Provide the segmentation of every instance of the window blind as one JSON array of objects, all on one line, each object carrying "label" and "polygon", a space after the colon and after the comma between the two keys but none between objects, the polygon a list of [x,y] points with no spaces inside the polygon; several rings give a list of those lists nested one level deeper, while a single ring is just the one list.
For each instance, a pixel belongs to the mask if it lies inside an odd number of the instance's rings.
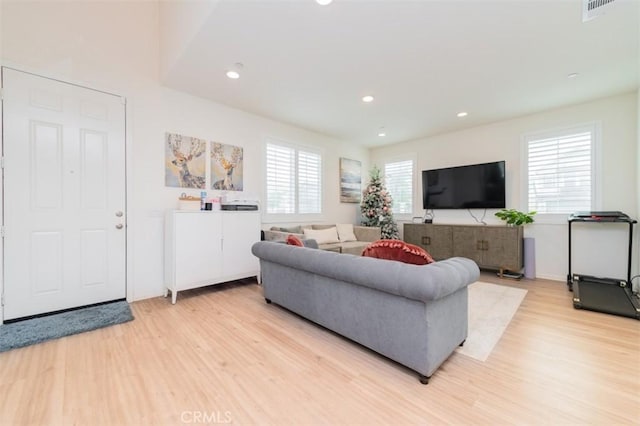
[{"label": "window blind", "polygon": [[321,183],[322,159],[320,154],[296,149],[297,148],[271,143],[266,143],[266,211],[270,214],[294,214],[321,213],[321,196],[322,188]]},{"label": "window blind", "polygon": [[579,211],[591,210],[593,189],[593,135],[591,131],[586,131],[557,137],[529,140],[527,144],[528,179],[528,209],[543,213],[553,213],[564,214]]},{"label": "window blind", "polygon": [[414,165],[412,160],[400,161],[385,163],[384,171],[385,175],[387,189],[393,199],[393,212],[399,214],[411,214],[413,211],[413,187]]},{"label": "window blind", "polygon": [[298,153],[298,214],[321,213],[321,158],[318,154],[300,151]]}]

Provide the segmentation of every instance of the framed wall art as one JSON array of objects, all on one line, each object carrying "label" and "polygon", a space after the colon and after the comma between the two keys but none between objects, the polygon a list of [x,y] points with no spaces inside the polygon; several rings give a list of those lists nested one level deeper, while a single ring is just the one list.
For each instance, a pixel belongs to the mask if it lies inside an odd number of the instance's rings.
[{"label": "framed wall art", "polygon": [[360,161],[344,158],[340,158],[340,202],[349,203],[359,203],[361,199],[361,163]]},{"label": "framed wall art", "polygon": [[243,191],[243,148],[238,146],[228,145],[217,142],[211,142],[211,189],[231,191]]},{"label": "framed wall art", "polygon": [[206,141],[201,139],[168,132],[165,135],[165,185],[171,187],[204,189],[206,180],[206,166],[205,159]]}]

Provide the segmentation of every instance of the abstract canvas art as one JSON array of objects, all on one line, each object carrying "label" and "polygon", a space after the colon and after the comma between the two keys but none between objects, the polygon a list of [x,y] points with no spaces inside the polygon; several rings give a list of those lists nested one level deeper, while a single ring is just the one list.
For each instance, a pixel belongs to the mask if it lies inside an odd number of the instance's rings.
[{"label": "abstract canvas art", "polygon": [[243,148],[238,146],[228,145],[217,142],[211,142],[211,188],[216,190],[239,191],[243,191]]},{"label": "abstract canvas art", "polygon": [[359,203],[361,198],[361,163],[360,161],[344,158],[340,158],[340,202],[351,203]]},{"label": "abstract canvas art", "polygon": [[165,185],[171,187],[205,189],[206,164],[205,159],[206,141],[201,139],[168,132],[165,135]]}]

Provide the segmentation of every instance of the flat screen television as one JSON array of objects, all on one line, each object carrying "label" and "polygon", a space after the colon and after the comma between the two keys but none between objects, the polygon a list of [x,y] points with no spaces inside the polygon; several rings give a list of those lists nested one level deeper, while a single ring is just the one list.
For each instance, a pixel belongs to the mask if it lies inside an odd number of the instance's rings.
[{"label": "flat screen television", "polygon": [[422,185],[423,209],[459,209],[482,208],[505,208],[505,161],[428,170],[422,171]]}]

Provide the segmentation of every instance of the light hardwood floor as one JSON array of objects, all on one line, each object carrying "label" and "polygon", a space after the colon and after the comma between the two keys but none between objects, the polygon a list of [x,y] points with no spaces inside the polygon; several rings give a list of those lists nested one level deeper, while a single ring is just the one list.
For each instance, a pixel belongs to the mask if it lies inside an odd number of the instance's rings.
[{"label": "light hardwood floor", "polygon": [[180,293],[176,306],[163,297],[132,303],[135,321],[0,354],[0,424],[79,424],[204,424],[232,422],[238,424],[411,424],[638,424],[640,420],[640,321],[572,308],[571,295],[563,283],[541,280],[516,282],[484,273],[480,280],[529,289],[525,300],[486,363],[454,353],[425,386],[419,383],[416,374],[397,364],[263,300],[260,286],[250,281]]}]

